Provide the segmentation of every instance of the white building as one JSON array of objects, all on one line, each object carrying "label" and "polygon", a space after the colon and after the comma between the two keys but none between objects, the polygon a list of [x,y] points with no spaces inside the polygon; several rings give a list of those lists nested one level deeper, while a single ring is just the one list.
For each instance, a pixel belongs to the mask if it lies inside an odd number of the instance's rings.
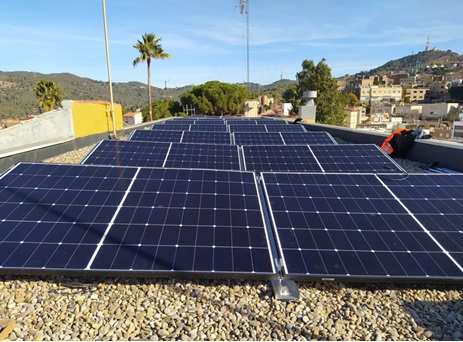
[{"label": "white building", "polygon": [[458,107],[459,107],[458,103],[448,103],[443,102],[439,103],[422,104],[422,120],[429,119],[441,119],[445,118],[450,113],[454,113],[458,112]]},{"label": "white building", "polygon": [[282,107],[283,115],[285,116],[289,116],[290,112],[293,108],[293,107],[291,103],[282,103]]},{"label": "white building", "polygon": [[142,123],[143,121],[142,113],[140,112],[130,112],[123,115],[123,122],[129,125],[133,125]]}]

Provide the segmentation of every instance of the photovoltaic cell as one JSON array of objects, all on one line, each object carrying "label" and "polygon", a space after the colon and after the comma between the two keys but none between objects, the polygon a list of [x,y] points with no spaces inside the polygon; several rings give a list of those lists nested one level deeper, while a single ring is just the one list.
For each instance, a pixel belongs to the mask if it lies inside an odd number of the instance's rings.
[{"label": "photovoltaic cell", "polygon": [[170,148],[171,144],[164,142],[151,142],[131,141],[109,140],[103,140],[97,144],[83,160],[80,164],[108,165],[121,166],[162,167]]},{"label": "photovoltaic cell", "polygon": [[[272,221],[276,231],[277,241],[288,277],[295,279],[320,278],[389,279],[407,278],[426,279],[459,279],[463,277],[462,267],[447,255],[447,251],[436,244],[433,238],[404,206],[392,195],[379,176],[368,174],[263,173],[262,176]],[[404,192],[410,188],[405,185]]]},{"label": "photovoltaic cell", "polygon": [[271,133],[259,132],[255,133],[245,132],[234,132],[233,135],[234,143],[237,145],[268,145],[272,144],[279,145],[283,145],[284,143],[281,137],[280,133]]},{"label": "photovoltaic cell", "polygon": [[268,132],[306,132],[306,130],[304,126],[300,125],[274,125],[276,124],[270,125],[266,124],[266,128]]},{"label": "photovoltaic cell", "polygon": [[182,138],[184,132],[180,131],[176,131],[144,130],[134,130],[128,138],[129,141],[149,141],[156,142],[154,141],[163,142],[180,142]]},{"label": "photovoltaic cell", "polygon": [[209,169],[232,170],[240,170],[240,160],[238,147],[234,145],[202,144],[188,144],[183,143],[179,144],[172,144],[167,157],[164,167],[183,168],[198,168]]},{"label": "photovoltaic cell", "polygon": [[190,131],[194,131],[213,132],[226,132],[227,130],[227,126],[225,125],[220,125],[206,124],[196,123],[196,124],[190,126]]},{"label": "photovoltaic cell", "polygon": [[163,130],[172,131],[189,131],[191,126],[193,126],[193,124],[188,124],[190,123],[184,124],[185,123],[181,123],[177,124],[156,124],[151,126],[151,130],[160,131],[165,131]]},{"label": "photovoltaic cell", "polygon": [[187,132],[184,132],[181,142],[184,143],[199,143],[220,144],[231,144],[231,136],[229,132],[202,132],[191,131]]},{"label": "photovoltaic cell", "polygon": [[245,145],[242,147],[245,170],[254,171],[287,171],[285,172],[295,171],[299,172],[308,171],[322,172],[322,170],[308,147],[303,145],[296,145],[292,146],[284,145]]},{"label": "photovoltaic cell", "polygon": [[360,172],[383,173],[404,173],[403,169],[375,145],[371,144],[351,144],[347,145],[311,145],[310,148],[325,172]]},{"label": "photovoltaic cell", "polygon": [[[300,144],[305,145],[310,144],[308,145],[323,144],[338,144],[329,133],[325,132],[306,132],[302,133],[296,132],[289,132],[281,131],[281,134],[286,145],[295,145]],[[287,125],[290,126],[298,126],[294,125]]]},{"label": "photovoltaic cell", "polygon": [[228,127],[229,131],[232,132],[267,132],[266,126],[264,125],[254,125],[250,124],[246,125],[240,124],[230,124]]}]

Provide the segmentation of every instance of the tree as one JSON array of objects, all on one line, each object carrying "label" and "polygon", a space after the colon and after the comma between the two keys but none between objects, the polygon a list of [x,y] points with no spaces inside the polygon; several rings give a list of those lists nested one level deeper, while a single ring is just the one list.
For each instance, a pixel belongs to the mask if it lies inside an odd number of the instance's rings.
[{"label": "tree", "polygon": [[65,94],[59,85],[53,81],[49,80],[41,80],[36,83],[36,86],[32,89],[35,93],[36,97],[39,101],[38,106],[41,112],[51,111],[60,106]]},{"label": "tree", "polygon": [[350,106],[354,107],[358,105],[359,101],[356,95],[352,93],[348,93],[347,96],[347,104]]},{"label": "tree", "polygon": [[151,87],[150,83],[151,75],[151,58],[158,59],[163,59],[170,58],[170,54],[165,53],[160,43],[161,38],[157,38],[153,33],[147,34],[146,32],[142,37],[143,42],[139,40],[137,42],[133,47],[139,51],[140,55],[133,62],[134,67],[140,63],[146,61],[147,65],[148,79],[148,86],[149,108],[149,116],[151,122],[153,119],[151,101]]},{"label": "tree", "polygon": [[346,97],[339,91],[336,79],[331,76],[331,70],[325,62],[323,58],[316,66],[312,60],[304,60],[302,64],[302,71],[296,74],[296,78],[298,82],[297,89],[297,96],[300,106],[302,97],[304,91],[313,90],[317,90],[317,99],[314,100],[317,107],[316,121],[321,123],[337,125],[342,125],[344,121],[345,117],[344,109],[346,104]]},{"label": "tree", "polygon": [[245,87],[240,85],[234,84],[224,83],[217,81],[210,81],[202,85],[196,86],[191,90],[181,95],[180,98],[182,104],[195,107],[196,114],[211,115],[232,115],[236,114],[240,111],[244,110],[244,101],[252,96]]},{"label": "tree", "polygon": [[292,105],[291,114],[295,115],[299,114],[297,109],[299,105],[298,104],[300,100],[298,97],[297,86],[295,85],[291,86],[285,90],[282,94],[282,98],[285,104],[286,103],[291,103]]},{"label": "tree", "polygon": [[[177,101],[172,100],[157,100],[153,101],[151,106],[153,118],[155,120],[175,116],[182,116],[185,114],[182,112],[183,106]],[[141,109],[144,122],[149,120],[149,107],[147,106]]]}]

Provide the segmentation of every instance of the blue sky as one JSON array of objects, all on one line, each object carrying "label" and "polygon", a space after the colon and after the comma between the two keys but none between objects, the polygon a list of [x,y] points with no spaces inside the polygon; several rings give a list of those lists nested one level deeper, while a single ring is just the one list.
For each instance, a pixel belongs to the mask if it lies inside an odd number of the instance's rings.
[{"label": "blue sky", "polygon": [[[316,63],[324,58],[336,77],[371,69],[392,60],[425,50],[428,33],[432,47],[463,54],[463,22],[461,18],[462,2],[458,0],[350,0],[249,0],[250,81],[266,85],[282,78],[294,79],[304,59],[311,59]],[[240,14],[237,0],[106,0],[107,20],[113,82],[147,81],[146,63],[133,68],[132,63],[138,52],[132,47],[144,32],[153,33],[162,38],[162,46],[172,57],[167,60],[157,60],[152,62],[152,85],[159,87],[174,87],[193,84],[201,84],[211,79],[232,83],[246,81],[246,16]],[[30,71],[44,73],[68,72],[83,77],[107,81],[102,6],[101,0],[0,0],[0,71]]]}]

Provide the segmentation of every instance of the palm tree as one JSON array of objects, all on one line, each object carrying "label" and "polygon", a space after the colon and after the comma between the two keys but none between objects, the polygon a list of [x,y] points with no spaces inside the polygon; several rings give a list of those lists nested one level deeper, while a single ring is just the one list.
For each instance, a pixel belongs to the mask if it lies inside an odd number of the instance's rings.
[{"label": "palm tree", "polygon": [[151,102],[151,85],[150,87],[151,69],[150,71],[151,58],[160,59],[165,59],[170,57],[169,53],[165,53],[160,43],[161,38],[157,38],[153,33],[148,34],[146,33],[142,36],[143,42],[138,40],[136,45],[132,46],[140,52],[140,56],[136,58],[133,62],[134,67],[140,62],[147,61],[148,79],[148,85],[149,107],[149,113],[150,121],[153,121]]},{"label": "palm tree", "polygon": [[58,84],[53,81],[49,80],[41,80],[36,83],[36,87],[33,88],[33,91],[35,91],[36,97],[39,101],[39,105],[38,106],[41,111],[42,112],[46,111],[50,111],[60,106],[63,99],[65,95],[61,88]]}]

